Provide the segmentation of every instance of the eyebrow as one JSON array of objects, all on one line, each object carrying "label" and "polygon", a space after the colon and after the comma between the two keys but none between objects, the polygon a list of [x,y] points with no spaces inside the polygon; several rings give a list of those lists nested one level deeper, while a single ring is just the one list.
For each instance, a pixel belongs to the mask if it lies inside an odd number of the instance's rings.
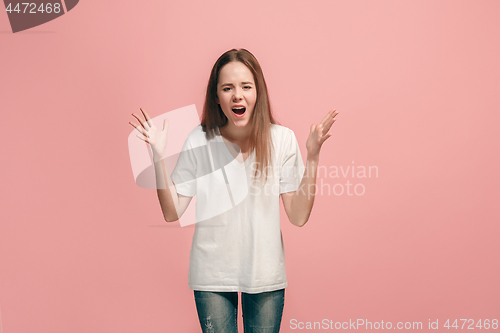
[{"label": "eyebrow", "polygon": [[[252,84],[253,86],[253,82],[244,81],[246,82],[241,82],[241,84]],[[222,84],[221,87],[228,85],[231,86],[234,84],[230,83],[224,83],[226,84]]]}]

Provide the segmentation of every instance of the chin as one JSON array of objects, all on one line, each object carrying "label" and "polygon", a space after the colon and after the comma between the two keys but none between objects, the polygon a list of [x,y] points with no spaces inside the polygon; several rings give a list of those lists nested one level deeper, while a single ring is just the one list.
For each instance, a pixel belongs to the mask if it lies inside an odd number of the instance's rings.
[{"label": "chin", "polygon": [[249,122],[250,121],[235,121],[237,122],[233,122],[234,126],[239,128],[243,128],[247,126]]}]

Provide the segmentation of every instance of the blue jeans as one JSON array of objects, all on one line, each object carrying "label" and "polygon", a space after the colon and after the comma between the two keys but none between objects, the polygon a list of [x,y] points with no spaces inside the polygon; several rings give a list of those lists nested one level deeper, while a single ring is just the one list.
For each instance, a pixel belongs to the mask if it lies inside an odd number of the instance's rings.
[{"label": "blue jeans", "polygon": [[[197,308],[198,316],[203,333],[238,333],[237,323],[238,292],[215,292],[194,290],[195,303]],[[279,333],[284,304],[285,289],[279,290],[252,294],[241,292],[242,309],[244,333]]]}]

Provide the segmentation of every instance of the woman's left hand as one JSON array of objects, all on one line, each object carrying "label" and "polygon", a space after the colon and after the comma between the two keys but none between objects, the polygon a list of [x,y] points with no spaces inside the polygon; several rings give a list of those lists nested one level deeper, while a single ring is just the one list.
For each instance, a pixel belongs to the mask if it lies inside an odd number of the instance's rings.
[{"label": "woman's left hand", "polygon": [[335,117],[339,112],[334,109],[329,111],[320,124],[312,124],[310,129],[310,133],[306,143],[307,153],[308,151],[308,157],[315,158],[319,158],[319,153],[323,143],[332,135],[329,131],[332,125],[336,121]]}]

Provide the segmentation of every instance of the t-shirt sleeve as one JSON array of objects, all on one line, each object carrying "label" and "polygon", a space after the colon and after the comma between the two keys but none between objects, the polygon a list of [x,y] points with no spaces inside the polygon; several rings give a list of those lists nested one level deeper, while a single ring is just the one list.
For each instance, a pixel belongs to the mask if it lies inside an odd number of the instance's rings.
[{"label": "t-shirt sleeve", "polygon": [[295,191],[299,188],[305,168],[297,140],[293,131],[289,129],[288,133],[284,137],[282,160],[280,172],[280,194],[283,193]]},{"label": "t-shirt sleeve", "polygon": [[190,141],[190,137],[188,137],[185,142],[179,155],[177,163],[171,175],[171,179],[175,185],[177,193],[185,196],[192,197],[196,194],[196,161],[195,154],[194,150]]}]

